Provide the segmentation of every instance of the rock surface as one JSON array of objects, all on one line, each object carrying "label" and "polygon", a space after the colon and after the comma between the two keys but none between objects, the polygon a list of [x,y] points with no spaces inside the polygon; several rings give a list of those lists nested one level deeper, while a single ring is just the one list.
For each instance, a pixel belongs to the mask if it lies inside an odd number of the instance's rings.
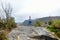
[{"label": "rock surface", "polygon": [[33,26],[19,26],[15,29],[14,29],[7,35],[8,39],[9,40],[38,40],[40,39],[36,39],[30,38],[30,37],[38,35],[45,35],[50,36],[49,33],[44,30],[45,28],[44,27],[40,27],[36,28]]}]

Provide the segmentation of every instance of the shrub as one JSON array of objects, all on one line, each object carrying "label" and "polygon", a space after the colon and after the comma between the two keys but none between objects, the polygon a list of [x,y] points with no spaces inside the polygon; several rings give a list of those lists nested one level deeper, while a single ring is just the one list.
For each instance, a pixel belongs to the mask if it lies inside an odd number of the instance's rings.
[{"label": "shrub", "polygon": [[52,26],[48,26],[47,29],[52,32],[54,32],[57,37],[60,38],[60,29],[58,29]]},{"label": "shrub", "polygon": [[58,38],[60,38],[60,34],[56,33],[55,33]]},{"label": "shrub", "polygon": [[5,29],[5,24],[2,22],[0,22],[0,30],[1,30]]},{"label": "shrub", "polygon": [[57,31],[53,26],[49,26],[46,28],[52,32],[57,32]]},{"label": "shrub", "polygon": [[14,18],[10,17],[12,18],[8,19],[8,21],[6,25],[6,27],[10,30],[16,27],[16,24]]},{"label": "shrub", "polygon": [[7,38],[5,34],[4,33],[0,33],[0,40],[7,40]]},{"label": "shrub", "polygon": [[48,25],[52,25],[52,21],[50,21],[49,20]]},{"label": "shrub", "polygon": [[36,21],[34,24],[34,26],[41,26],[41,22],[40,21]]},{"label": "shrub", "polygon": [[[15,21],[13,17],[12,17],[8,19],[5,19],[4,18],[4,22],[0,22],[0,30],[10,29],[8,30],[10,30],[17,27]],[[7,21],[8,20],[8,23]]]},{"label": "shrub", "polygon": [[56,28],[60,28],[60,20],[54,20],[52,24],[52,26]]}]

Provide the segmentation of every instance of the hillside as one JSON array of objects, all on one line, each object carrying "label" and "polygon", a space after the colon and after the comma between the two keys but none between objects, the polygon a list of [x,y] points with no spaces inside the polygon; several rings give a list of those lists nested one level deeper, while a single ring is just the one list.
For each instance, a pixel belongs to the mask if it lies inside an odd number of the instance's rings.
[{"label": "hillside", "polygon": [[[32,20],[31,19],[32,23],[33,26],[34,22],[37,22],[35,21],[40,20],[42,22],[48,22],[48,21],[57,19],[60,20],[60,16],[50,16],[52,17],[47,17],[39,18]],[[26,20],[21,24],[26,25],[28,25],[28,21],[30,20]]]}]

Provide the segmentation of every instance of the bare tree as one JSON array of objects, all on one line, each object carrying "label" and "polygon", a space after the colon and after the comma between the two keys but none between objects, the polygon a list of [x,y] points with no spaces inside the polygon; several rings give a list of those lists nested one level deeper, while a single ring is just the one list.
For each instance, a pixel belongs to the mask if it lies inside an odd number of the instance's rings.
[{"label": "bare tree", "polygon": [[12,9],[11,5],[9,4],[7,4],[9,5],[5,4],[5,8],[2,2],[1,3],[1,4],[3,11],[6,15],[6,19],[9,19],[11,17]]}]

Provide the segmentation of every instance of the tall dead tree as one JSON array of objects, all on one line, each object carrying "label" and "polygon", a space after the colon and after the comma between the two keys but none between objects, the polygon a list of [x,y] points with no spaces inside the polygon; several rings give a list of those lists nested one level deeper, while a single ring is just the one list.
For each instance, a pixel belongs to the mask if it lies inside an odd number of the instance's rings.
[{"label": "tall dead tree", "polygon": [[[7,20],[11,17],[12,9],[12,8],[10,4],[3,4],[1,1],[1,5],[4,13],[5,13],[7,21],[9,21]],[[4,7],[4,5],[5,5],[5,6]]]}]

